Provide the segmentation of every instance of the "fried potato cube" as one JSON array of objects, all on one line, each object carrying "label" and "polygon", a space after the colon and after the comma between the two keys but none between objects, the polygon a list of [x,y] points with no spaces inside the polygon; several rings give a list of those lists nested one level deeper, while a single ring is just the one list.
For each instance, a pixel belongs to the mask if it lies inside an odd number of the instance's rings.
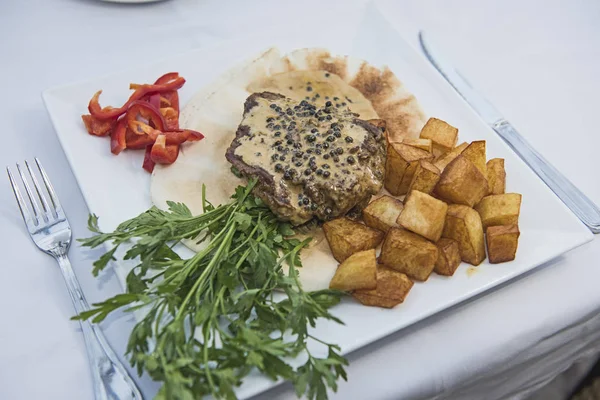
[{"label": "fried potato cube", "polygon": [[401,142],[407,145],[415,147],[430,152],[428,153],[433,153],[433,143],[431,139],[415,138],[406,138]]},{"label": "fried potato cube", "polygon": [[486,141],[482,140],[483,141],[474,141],[469,144],[461,154],[462,156],[471,161],[484,177],[487,177],[486,156]]},{"label": "fried potato cube", "polygon": [[361,251],[375,248],[380,244],[384,237],[384,233],[357,222],[351,220],[346,218],[336,218],[323,224],[323,230],[334,257],[338,262],[342,262],[355,253]]},{"label": "fried potato cube", "polygon": [[440,156],[435,160],[434,165],[442,172],[446,167],[449,164],[465,150],[469,143],[464,142],[466,143],[462,143],[453,149],[446,153]]},{"label": "fried potato cube", "polygon": [[386,235],[379,260],[379,262],[390,268],[404,273],[413,280],[426,281],[433,270],[438,256],[438,248],[432,243],[418,235],[403,229],[397,228],[391,228]]},{"label": "fried potato cube", "polygon": [[440,177],[439,181],[434,189],[435,196],[449,203],[466,205],[472,207],[480,201],[489,191],[487,180],[475,166],[471,161],[460,155],[445,168]]},{"label": "fried potato cube", "polygon": [[377,285],[376,289],[368,290],[355,290],[352,295],[360,302],[364,305],[381,307],[386,308],[391,308],[403,302],[410,291],[414,283],[403,273],[384,267],[377,268]]},{"label": "fried potato cube", "polygon": [[440,178],[440,172],[438,168],[433,164],[429,161],[421,160],[417,166],[412,180],[409,186],[408,191],[409,195],[414,189],[427,194],[430,194],[433,190]]},{"label": "fried potato cube", "polygon": [[479,213],[484,229],[490,226],[501,225],[508,225],[517,224],[520,212],[520,208],[522,196],[517,193],[504,193],[506,194],[490,195],[485,197],[475,206],[475,210]]},{"label": "fried potato cube", "polygon": [[452,276],[455,272],[461,262],[461,259],[458,242],[452,239],[446,238],[442,238],[435,244],[437,244],[439,252],[438,258],[435,264],[434,270],[437,274],[447,276]]},{"label": "fried potato cube", "polygon": [[442,237],[452,239],[458,243],[460,255],[462,260],[473,265],[478,265],[486,258],[484,239],[483,227],[478,213],[473,209],[464,205],[449,205]]},{"label": "fried potato cube", "polygon": [[512,224],[513,225],[491,226],[486,229],[486,237],[488,253],[490,263],[500,263],[514,260],[516,255],[520,233],[518,225]]},{"label": "fried potato cube", "polygon": [[430,160],[434,157],[431,153],[402,143],[389,143],[388,146],[385,173],[385,179],[384,183],[385,187],[392,195],[397,196],[406,194],[419,161],[422,160]]},{"label": "fried potato cube", "polygon": [[487,163],[487,176],[489,189],[489,193],[494,195],[499,194],[505,194],[506,174],[504,164],[504,159],[500,158],[490,159]]},{"label": "fried potato cube", "polygon": [[441,154],[450,151],[456,145],[458,137],[458,129],[450,125],[444,121],[436,118],[430,118],[422,129],[419,137],[425,139],[432,139],[434,152]]},{"label": "fried potato cube", "polygon": [[443,230],[448,206],[446,203],[418,190],[413,190],[406,199],[405,205],[397,220],[397,224],[436,243],[440,238]]},{"label": "fried potato cube", "polygon": [[383,232],[387,232],[392,227],[398,226],[397,225],[396,221],[404,207],[404,204],[399,200],[386,195],[379,198],[369,204],[362,212],[363,219],[366,225],[372,228],[377,229]]},{"label": "fried potato cube", "polygon": [[370,249],[353,254],[338,266],[335,274],[329,284],[329,288],[346,291],[361,289],[375,289],[377,286],[377,262],[375,249]]}]

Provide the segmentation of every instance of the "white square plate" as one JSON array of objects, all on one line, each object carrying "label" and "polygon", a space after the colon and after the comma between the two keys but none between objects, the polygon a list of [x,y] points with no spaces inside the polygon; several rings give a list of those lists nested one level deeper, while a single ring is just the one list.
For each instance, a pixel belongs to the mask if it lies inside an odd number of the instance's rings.
[{"label": "white square plate", "polygon": [[[304,47],[324,47],[336,54],[347,54],[365,59],[377,66],[387,65],[417,98],[427,114],[441,118],[458,127],[461,141],[487,139],[488,158],[505,157],[508,191],[523,193],[520,223],[521,234],[517,259],[513,262],[495,265],[486,262],[475,268],[463,263],[451,279],[433,274],[426,283],[416,283],[405,303],[391,310],[365,307],[348,298],[333,310],[345,322],[345,326],[324,322],[318,325],[315,334],[325,340],[339,344],[345,353],[352,351],[522,274],[563,253],[592,239],[592,235],[584,226],[544,184],[464,102],[425,60],[422,56],[403,40],[374,7],[369,7],[366,13],[341,20],[335,30],[328,24],[317,30],[309,29],[293,36],[271,34],[219,45],[183,54],[167,60],[44,92],[44,99],[58,136],[91,212],[100,216],[100,225],[105,230],[111,230],[119,223],[144,211],[151,206],[149,194],[149,175],[141,167],[143,152],[126,152],[116,157],[110,153],[108,139],[91,137],[85,132],[80,117],[93,93],[100,89],[104,89],[103,104],[122,104],[128,94],[126,89],[130,82],[148,82],[168,71],[177,71],[188,80],[179,93],[183,104],[199,89],[238,63],[271,46],[277,46],[283,52]],[[276,384],[261,376],[250,376],[238,391],[240,397],[252,396]],[[126,266],[115,264],[122,277]]]}]

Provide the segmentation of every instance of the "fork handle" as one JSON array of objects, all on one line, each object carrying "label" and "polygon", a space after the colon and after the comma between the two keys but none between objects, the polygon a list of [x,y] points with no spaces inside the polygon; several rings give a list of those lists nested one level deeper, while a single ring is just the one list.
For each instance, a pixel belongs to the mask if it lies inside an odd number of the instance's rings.
[{"label": "fork handle", "polygon": [[584,194],[562,174],[538,153],[517,131],[510,123],[503,119],[494,123],[492,127],[525,162],[546,184],[577,217],[594,233],[600,233],[600,209]]},{"label": "fork handle", "polygon": [[[142,400],[143,398],[137,387],[116,355],[109,345],[98,325],[86,320],[80,322],[88,356],[91,365],[95,400],[127,400],[131,399]],[[77,314],[90,309],[66,254],[55,254],[57,260],[66,283],[67,288]]]}]

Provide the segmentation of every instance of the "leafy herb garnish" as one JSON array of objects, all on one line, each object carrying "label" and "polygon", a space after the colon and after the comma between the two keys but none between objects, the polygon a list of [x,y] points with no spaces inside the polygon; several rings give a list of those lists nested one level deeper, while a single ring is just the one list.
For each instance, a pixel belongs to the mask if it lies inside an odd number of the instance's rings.
[{"label": "leafy herb garnish", "polygon": [[[347,363],[338,346],[324,342],[311,335],[308,330],[320,318],[341,322],[327,310],[339,302],[342,292],[328,290],[304,292],[299,281],[297,267],[301,266],[299,254],[311,239],[301,241],[290,237],[294,232],[288,224],[280,222],[262,201],[250,193],[256,182],[252,181],[246,186],[237,187],[231,203],[215,207],[207,201],[203,190],[204,213],[194,217],[184,204],[170,202],[168,212],[155,207],[121,224],[111,233],[103,233],[99,230],[96,216],[91,215],[87,224],[95,236],[80,240],[84,246],[96,247],[107,241],[115,246],[94,263],[94,275],[98,274],[114,256],[118,247],[135,239],[123,259],[139,259],[140,263],[127,275],[127,292],[113,297],[74,318],[101,321],[110,313],[121,308],[128,312],[142,308],[148,313],[132,330],[127,347],[127,355],[140,374],[145,370],[153,379],[164,382],[157,399],[195,399],[202,395],[212,395],[217,398],[235,399],[234,389],[255,368],[270,378],[291,380],[299,396],[305,395],[311,399],[327,399],[327,387],[337,390],[337,378],[347,379],[344,367]],[[183,239],[199,238],[207,244],[204,249],[188,259],[181,259],[171,247]],[[310,353],[307,345],[312,339],[326,346],[327,358],[320,358]],[[303,356],[307,362],[296,369],[286,361],[297,356]],[[278,301],[277,291],[285,293],[285,299]],[[287,274],[282,270],[284,262],[290,267]]]}]

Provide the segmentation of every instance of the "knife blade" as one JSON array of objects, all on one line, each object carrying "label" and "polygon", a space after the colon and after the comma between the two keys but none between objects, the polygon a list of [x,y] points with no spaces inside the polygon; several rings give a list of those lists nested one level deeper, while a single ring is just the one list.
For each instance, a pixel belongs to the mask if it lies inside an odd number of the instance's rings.
[{"label": "knife blade", "polygon": [[600,209],[582,192],[535,150],[502,115],[495,107],[478,92],[473,87],[451,64],[439,49],[427,38],[422,30],[419,34],[420,44],[427,58],[431,63],[457,92],[471,107],[523,160],[586,226],[594,233],[600,233]]}]

